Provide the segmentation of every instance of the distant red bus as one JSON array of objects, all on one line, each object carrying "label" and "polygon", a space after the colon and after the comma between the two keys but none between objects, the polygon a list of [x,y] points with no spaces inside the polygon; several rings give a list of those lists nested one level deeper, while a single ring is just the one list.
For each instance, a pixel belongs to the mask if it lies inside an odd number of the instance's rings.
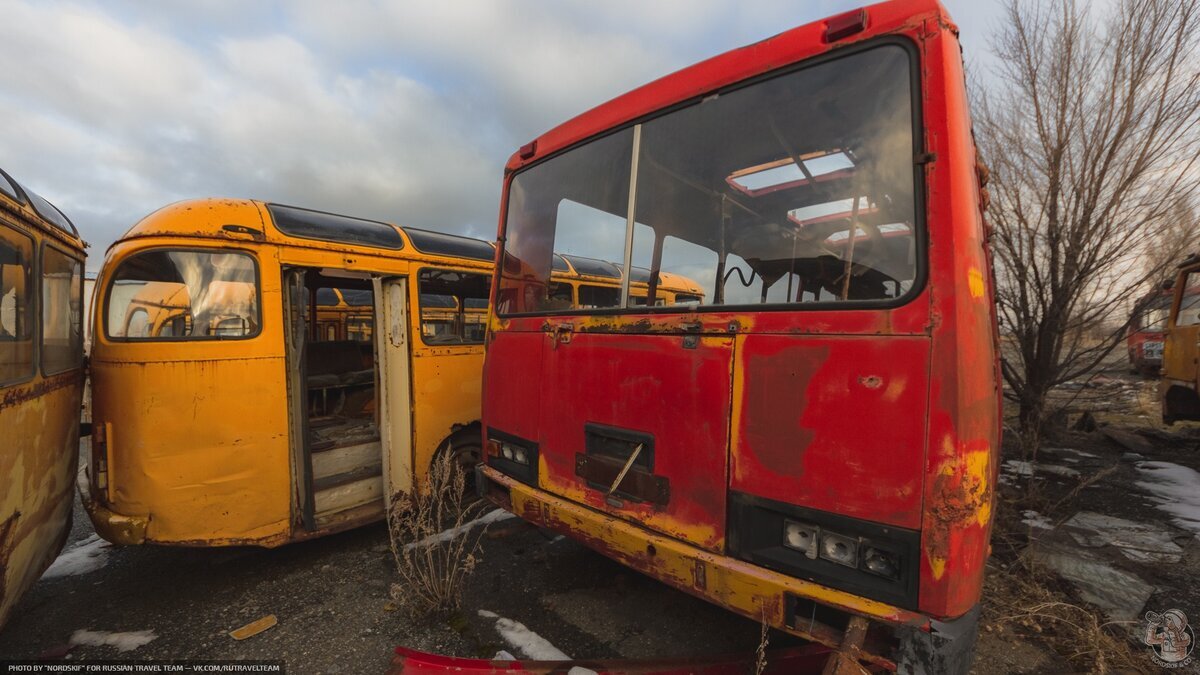
[{"label": "distant red bus", "polygon": [[[795,635],[840,648],[837,658],[907,671],[967,672],[989,542],[1001,426],[992,274],[957,29],[935,0],[887,2],[801,27],[707,60],[634,90],[550,130],[514,154],[506,168],[484,379],[485,456],[476,483],[488,498],[535,524],[560,532],[663,582]],[[607,303],[560,310],[550,295],[553,250],[650,269],[649,301],[633,302],[627,289]],[[705,287],[698,302],[658,306],[655,274],[682,274]]]},{"label": "distant red bus", "polygon": [[1139,301],[1132,314],[1126,333],[1126,347],[1130,368],[1133,373],[1149,376],[1159,376],[1163,363],[1163,351],[1166,327],[1174,292],[1168,289],[1153,293]]}]

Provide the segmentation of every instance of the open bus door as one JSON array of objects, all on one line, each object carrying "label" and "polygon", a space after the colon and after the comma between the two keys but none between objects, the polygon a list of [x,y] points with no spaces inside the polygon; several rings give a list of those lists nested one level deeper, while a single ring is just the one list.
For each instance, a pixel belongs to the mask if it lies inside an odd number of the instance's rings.
[{"label": "open bus door", "polygon": [[410,344],[406,277],[374,278],[377,327],[376,342],[379,384],[379,404],[378,417],[382,444],[385,498],[388,503],[397,494],[411,494],[414,486],[412,455],[412,441]]}]

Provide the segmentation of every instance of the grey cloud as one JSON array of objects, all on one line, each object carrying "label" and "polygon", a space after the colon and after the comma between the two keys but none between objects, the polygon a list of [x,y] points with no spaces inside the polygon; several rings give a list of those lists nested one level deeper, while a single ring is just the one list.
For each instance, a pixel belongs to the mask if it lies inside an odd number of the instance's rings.
[{"label": "grey cloud", "polygon": [[777,0],[733,4],[704,0],[582,2],[347,2],[247,3],[228,0],[147,5],[126,0],[109,3],[60,4],[8,1],[0,31],[0,60],[16,66],[0,69],[0,166],[62,207],[94,245],[89,269],[97,269],[103,249],[141,216],[174,200],[209,195],[254,197],[485,237],[494,235],[503,164],[515,148],[550,127],[613,96],[697,60],[856,5],[846,0],[805,3]]}]

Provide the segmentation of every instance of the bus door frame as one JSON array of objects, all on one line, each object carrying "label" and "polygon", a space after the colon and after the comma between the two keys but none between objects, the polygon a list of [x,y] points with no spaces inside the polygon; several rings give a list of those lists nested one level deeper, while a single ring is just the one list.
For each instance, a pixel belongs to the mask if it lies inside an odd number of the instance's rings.
[{"label": "bus door frame", "polygon": [[390,509],[392,499],[397,495],[413,495],[414,483],[412,436],[413,431],[411,377],[411,338],[408,299],[408,278],[403,276],[385,277],[373,276],[376,330],[376,368],[378,375],[378,422],[383,458],[383,470],[385,493],[385,505]]},{"label": "bus door frame", "polygon": [[288,410],[292,483],[293,523],[298,516],[301,526],[308,531],[315,531],[315,506],[311,490],[312,474],[309,444],[307,382],[305,351],[307,347],[309,328],[304,316],[307,273],[310,268],[301,266],[283,266],[283,304],[286,330],[284,339]]}]

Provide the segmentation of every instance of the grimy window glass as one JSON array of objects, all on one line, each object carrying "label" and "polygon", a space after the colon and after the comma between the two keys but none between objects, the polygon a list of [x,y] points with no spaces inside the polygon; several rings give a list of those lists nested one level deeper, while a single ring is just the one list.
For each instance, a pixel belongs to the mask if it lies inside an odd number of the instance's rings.
[{"label": "grimy window glass", "polygon": [[[912,290],[917,278],[919,230],[915,199],[912,68],[908,51],[897,45],[884,45],[800,69],[715,95],[638,125],[635,129],[583,145],[516,175],[511,185],[507,223],[508,246],[500,312],[540,311],[538,287],[549,272],[549,247],[566,252],[561,242],[578,229],[576,254],[612,260],[615,250],[594,215],[586,228],[564,228],[561,203],[571,199],[622,224],[620,235],[633,228],[630,264],[652,270],[650,287],[633,281],[631,295],[655,294],[653,301],[628,298],[620,305],[660,304],[656,273],[673,273],[697,282],[704,292],[700,305],[852,303],[898,301]],[[632,213],[624,184],[631,172],[617,144],[625,142],[637,156]]]},{"label": "grimy window glass", "polygon": [[81,262],[49,246],[43,248],[41,297],[42,315],[42,342],[41,359],[44,374],[49,375],[77,368],[81,365],[83,356],[82,305],[83,266]]},{"label": "grimy window glass", "polygon": [[[550,278],[554,252],[620,263],[623,257],[632,152],[632,130],[627,129],[598,139],[523,171],[512,182],[508,197],[507,231],[497,308],[500,313],[535,312],[560,308],[562,303],[550,296]],[[605,300],[605,307],[616,307],[619,293]]]},{"label": "grimy window glass", "polygon": [[486,313],[491,281],[491,277],[485,274],[438,269],[423,269],[418,278],[422,340],[428,345],[483,344],[486,327]]},{"label": "grimy window glass", "polygon": [[258,300],[258,273],[253,257],[243,253],[164,250],[139,253],[123,261],[114,274],[107,290],[106,334],[111,338],[141,340],[197,340],[243,338],[257,335],[261,322]]},{"label": "grimy window glass", "polygon": [[34,369],[32,263],[33,242],[32,238],[8,226],[0,224],[0,383],[10,383],[31,377]]},{"label": "grimy window glass", "polygon": [[1200,325],[1200,272],[1190,272],[1184,281],[1183,292],[1179,313],[1176,320],[1176,325],[1185,326]]}]

